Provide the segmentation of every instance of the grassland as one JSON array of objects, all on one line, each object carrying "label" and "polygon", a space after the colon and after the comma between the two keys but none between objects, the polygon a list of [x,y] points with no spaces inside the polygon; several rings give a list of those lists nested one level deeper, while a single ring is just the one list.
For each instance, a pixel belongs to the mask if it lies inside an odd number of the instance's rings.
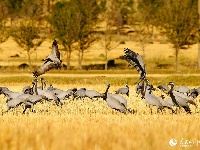
[{"label": "grassland", "polygon": [[[18,149],[22,150],[29,149],[53,150],[62,149],[103,149],[101,150],[110,149],[127,149],[131,150],[136,149],[199,149],[200,146],[198,142],[200,139],[199,128],[200,130],[199,106],[196,110],[193,106],[190,106],[193,114],[189,115],[182,110],[179,114],[173,115],[167,110],[162,113],[156,113],[156,109],[153,107],[153,114],[150,114],[150,110],[146,106],[145,102],[138,97],[137,96],[134,91],[138,76],[137,74],[83,74],[78,76],[77,74],[47,74],[43,76],[48,80],[47,85],[53,83],[55,86],[64,90],[74,87],[85,87],[88,89],[94,89],[100,92],[104,92],[107,83],[111,83],[110,92],[114,92],[118,88],[122,86],[127,82],[130,86],[130,97],[126,97],[128,101],[128,106],[137,112],[134,114],[122,114],[113,110],[106,105],[106,102],[100,99],[96,100],[87,99],[83,100],[68,100],[64,101],[63,108],[60,108],[51,103],[36,104],[35,108],[37,113],[33,113],[28,110],[26,114],[22,116],[23,105],[15,110],[9,112],[0,117],[0,149]],[[182,85],[189,84],[189,87],[198,87],[199,76],[196,75],[197,80],[189,80],[194,76],[186,75],[171,75],[167,74],[161,75],[156,75],[150,74],[149,78],[152,84],[156,86],[159,84],[165,84],[169,81],[173,80],[178,85]],[[17,75],[0,76],[1,82],[1,86],[5,86],[14,91],[21,91],[25,85],[31,85],[31,81],[33,78],[28,74],[19,74]],[[0,107],[2,110],[6,110],[6,99],[2,96],[0,96]],[[195,143],[189,147],[184,148],[182,142],[186,140],[193,140]],[[174,139],[178,140],[178,144],[174,147],[170,146],[169,143],[170,139]],[[154,93],[159,96],[161,92],[157,91]],[[199,98],[196,99],[199,105]]]},{"label": "grassland", "polygon": [[[115,70],[101,71],[97,70],[89,71],[70,70],[72,71],[58,70],[53,70],[42,76],[48,81],[47,85],[51,84],[64,90],[75,87],[79,88],[84,86],[88,89],[94,89],[100,92],[105,92],[107,82],[111,84],[110,92],[114,92],[118,88],[128,83],[130,87],[130,97],[126,97],[128,102],[128,106],[137,112],[134,114],[122,114],[113,110],[107,106],[105,101],[101,100],[92,100],[88,99],[82,100],[68,100],[64,101],[63,108],[59,108],[52,103],[35,104],[36,114],[29,111],[24,115],[22,115],[23,105],[14,110],[7,113],[0,117],[0,149],[5,150],[67,150],[85,149],[90,150],[108,150],[113,149],[118,150],[128,150],[143,149],[147,150],[174,149],[200,149],[200,136],[199,132],[200,126],[200,120],[199,116],[200,108],[196,109],[191,105],[192,115],[186,114],[182,109],[180,113],[173,115],[167,110],[162,113],[156,113],[155,107],[152,114],[144,101],[139,98],[134,92],[139,76],[135,69],[128,69],[126,70]],[[174,65],[174,51],[171,44],[166,44],[154,43],[146,47],[145,61],[147,72],[147,77],[154,86],[161,84],[166,84],[170,81],[174,81],[176,85],[186,85],[192,88],[199,87],[200,76],[198,70],[190,66],[195,66],[197,62],[197,45],[193,45],[190,49],[180,51],[179,57],[181,69],[178,73],[173,68],[165,69],[154,69],[157,63]],[[32,70],[19,70],[11,68],[7,70],[1,70],[0,77],[0,86],[5,86],[14,91],[21,91],[25,85],[30,85],[33,78],[31,74]],[[0,66],[16,66],[22,63],[27,63],[26,58],[26,54],[10,39],[1,45],[0,62]],[[86,54],[83,64],[102,63],[103,59],[99,56],[105,52],[98,44],[94,44]],[[123,55],[123,51],[124,47],[128,47],[141,54],[143,54],[138,43],[128,41],[124,44],[109,52],[109,59],[113,59]],[[50,50],[51,42],[46,40],[32,56],[34,65],[39,65],[41,59],[47,56]],[[6,98],[0,95],[0,110],[7,110],[6,102]],[[72,65],[77,65],[76,51],[72,54]],[[177,145],[173,147],[169,145],[170,138],[178,140]],[[20,58],[10,58],[16,54],[20,54]],[[184,147],[183,143],[187,140],[191,143]],[[157,91],[155,93],[158,97],[161,93]],[[199,96],[196,100],[199,105]],[[64,52],[62,52],[63,59],[65,57]]]},{"label": "grassland", "polygon": [[[147,70],[153,70],[155,73],[155,69],[159,69],[158,65],[168,70],[174,70],[175,58],[175,52],[172,44],[166,43],[156,42],[155,40],[154,44],[147,44],[145,47],[145,63]],[[23,63],[27,63],[28,64],[26,51],[21,48],[10,38],[10,39],[0,45],[0,66],[10,66],[12,71],[18,66]],[[178,59],[179,61],[179,71],[189,70],[193,70],[197,69],[198,44],[194,44],[187,49],[180,50]],[[116,59],[120,56],[124,55],[123,49],[127,47],[133,50],[143,56],[143,52],[139,43],[129,39],[126,39],[125,44],[121,44],[114,49],[108,52],[108,60],[115,59],[116,64],[128,65],[124,60]],[[104,58],[105,52],[103,46],[96,42],[84,53],[83,65],[98,64],[106,63]],[[38,66],[41,64],[41,59],[45,58],[49,54],[52,41],[46,39],[42,44],[37,50],[31,54],[32,64]],[[71,65],[76,68],[78,64],[77,59],[77,51],[75,50],[72,52]],[[63,63],[66,64],[66,55],[64,51],[61,51],[62,59]],[[10,57],[17,54],[21,57]],[[59,48],[62,49],[62,45],[59,45]]]}]

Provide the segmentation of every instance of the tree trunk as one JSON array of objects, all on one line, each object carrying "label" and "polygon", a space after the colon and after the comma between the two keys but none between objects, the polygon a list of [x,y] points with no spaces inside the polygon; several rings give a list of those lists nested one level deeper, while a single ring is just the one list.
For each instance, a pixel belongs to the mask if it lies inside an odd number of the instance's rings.
[{"label": "tree trunk", "polygon": [[70,65],[71,67],[70,61],[71,57],[71,53],[70,52],[67,56],[67,70],[70,70]]},{"label": "tree trunk", "polygon": [[151,41],[150,41],[153,45],[154,41],[154,26],[152,24],[152,29],[151,33],[152,31],[151,37]]},{"label": "tree trunk", "polygon": [[178,70],[178,55],[180,47],[179,49],[178,45],[175,49],[175,68],[177,72]]},{"label": "tree trunk", "polygon": [[47,3],[47,11],[50,12],[50,7],[51,3],[50,5],[50,0],[48,0]]},{"label": "tree trunk", "polygon": [[81,49],[79,49],[78,60],[78,65],[80,70],[82,70],[82,66],[83,54],[83,50]]},{"label": "tree trunk", "polygon": [[141,41],[142,48],[143,54],[143,59],[145,59],[145,45],[144,41]]},{"label": "tree trunk", "polygon": [[65,48],[67,53],[67,70],[71,70],[70,69],[71,63],[70,65],[71,59],[71,53],[72,51],[70,46],[69,45],[67,50],[67,48]]},{"label": "tree trunk", "polygon": [[199,30],[198,35],[199,33],[198,37],[199,35],[198,44],[198,69],[200,69],[200,0],[198,0],[198,18],[199,26]]},{"label": "tree trunk", "polygon": [[108,70],[108,64],[107,66],[108,62],[108,51],[106,47],[105,48],[105,70]]},{"label": "tree trunk", "polygon": [[10,21],[10,26],[13,27],[13,18],[11,16]]},{"label": "tree trunk", "polygon": [[28,58],[29,68],[32,69],[32,66],[30,54],[30,48],[27,49],[27,54]]}]

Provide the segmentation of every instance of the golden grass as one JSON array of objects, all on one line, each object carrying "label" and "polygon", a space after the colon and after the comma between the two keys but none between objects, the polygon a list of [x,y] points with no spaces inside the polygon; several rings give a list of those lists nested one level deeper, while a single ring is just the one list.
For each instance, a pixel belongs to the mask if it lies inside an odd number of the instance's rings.
[{"label": "golden grass", "polygon": [[[147,67],[145,68],[150,69],[156,68],[155,67],[155,63],[168,64],[172,64],[172,67],[175,61],[175,52],[172,46],[172,44],[162,44],[158,42],[154,42],[154,44],[150,44],[146,45],[145,52],[145,63]],[[0,66],[14,66],[19,65],[22,63],[28,63],[27,59],[27,55],[25,51],[21,48],[10,38],[5,42],[0,45],[1,50],[0,55]],[[102,45],[98,42],[96,42],[88,49],[84,55],[83,65],[103,63],[105,63],[105,62],[104,58],[99,55],[105,55],[105,51]],[[186,64],[190,64],[191,66],[195,66],[197,63],[198,49],[198,45],[196,44],[191,46],[189,47],[191,48],[184,50],[180,50],[179,58],[180,62],[180,65]],[[140,44],[136,42],[129,40],[124,44],[121,44],[113,50],[109,51],[108,55],[108,59],[113,59],[117,58],[122,55],[124,55],[123,49],[127,47],[134,51],[140,53],[138,54],[143,55],[143,53]],[[42,62],[40,60],[44,58],[50,53],[51,49],[50,48],[52,43],[53,42],[49,40],[45,40],[40,47],[38,47],[37,51],[33,53],[31,58],[34,65],[41,65]],[[77,51],[73,51],[72,54],[71,66],[78,66],[77,57]],[[66,57],[65,52],[61,51],[62,60],[66,65]],[[14,54],[18,54],[21,56],[18,58],[10,58],[10,56],[16,55]],[[124,61],[116,62],[119,63],[127,63]],[[62,48],[60,44],[58,48]],[[189,69],[184,67],[181,69]],[[189,67],[193,70],[194,68]]]},{"label": "golden grass", "polygon": [[[193,139],[197,141],[200,137],[198,133],[199,125],[195,125],[200,121],[197,115],[190,116],[182,115],[171,116],[169,115],[134,115],[110,114],[103,115],[101,114],[79,114],[75,115],[65,114],[60,115],[56,114],[42,115],[33,114],[35,115],[14,116],[9,114],[1,117],[0,139],[0,148],[3,149],[75,149],[128,149],[169,149],[173,148],[168,144],[169,140],[173,138],[179,141],[183,138],[189,140]],[[191,149],[199,149],[198,145],[194,145]],[[181,149],[180,144],[178,144],[175,149]]]},{"label": "golden grass", "polygon": [[[130,97],[126,97],[128,101],[128,107],[136,110],[136,114],[122,114],[113,110],[107,106],[105,101],[101,100],[92,100],[88,99],[82,100],[65,100],[62,108],[55,106],[54,103],[46,102],[42,104],[35,104],[36,113],[32,113],[28,109],[26,114],[22,116],[23,106],[19,107],[15,110],[9,112],[0,117],[0,149],[5,150],[12,150],[18,149],[23,150],[28,149],[33,150],[37,149],[44,150],[87,149],[91,150],[95,149],[100,150],[111,149],[120,150],[129,149],[127,150],[142,149],[183,149],[181,143],[182,138],[189,140],[194,140],[195,144],[186,149],[199,149],[199,146],[197,142],[200,138],[199,129],[200,129],[199,122],[200,121],[199,114],[199,106],[196,110],[193,106],[190,106],[193,114],[189,115],[182,110],[179,114],[173,115],[167,110],[162,113],[157,114],[154,107],[151,115],[149,109],[144,101],[137,97],[134,91],[135,85],[130,84]],[[77,82],[67,82],[66,84],[64,79],[62,83],[56,83],[57,80],[61,80],[60,78],[52,77],[51,78],[47,76],[46,78],[55,83],[55,86],[65,90],[69,88],[75,87],[79,88],[84,86],[88,89],[94,89],[100,92],[104,92],[107,85],[91,77],[93,83],[86,81],[89,79],[84,76],[79,78],[83,81]],[[6,81],[1,84],[14,91],[21,91],[23,87],[29,83],[30,78],[25,78],[27,79],[11,82]],[[111,78],[106,77],[104,81],[112,82],[109,92],[113,92],[120,87],[124,85],[120,84],[125,81],[126,76],[123,76],[121,81],[116,80],[115,84]],[[6,110],[6,99],[2,96],[0,96],[0,107],[2,110]],[[169,144],[170,139],[174,139],[178,140],[178,145],[172,148]],[[159,96],[160,92],[156,91],[155,94]],[[71,80],[73,78],[67,77]],[[157,85],[155,81],[153,84]],[[198,98],[197,101],[199,103]]]},{"label": "golden grass", "polygon": [[[51,71],[42,76],[48,80],[48,85],[52,83],[57,87],[65,90],[69,88],[78,87],[76,88],[84,87],[102,92],[104,92],[107,83],[111,83],[111,87],[110,92],[114,92],[118,88],[122,86],[127,82],[130,86],[131,91],[130,98],[126,97],[128,101],[128,107],[133,108],[137,112],[134,114],[122,114],[113,110],[107,106],[105,101],[101,100],[95,100],[93,101],[89,99],[73,101],[71,100],[66,100],[62,109],[56,106],[52,103],[36,104],[35,108],[37,112],[33,113],[28,110],[26,114],[22,116],[23,106],[7,113],[0,117],[0,149],[5,150],[14,150],[18,149],[23,150],[34,150],[38,149],[42,150],[89,149],[101,150],[110,149],[121,150],[148,149],[183,149],[181,143],[181,139],[188,140],[194,140],[195,144],[186,149],[199,149],[200,145],[197,145],[200,139],[199,128],[200,130],[199,121],[200,123],[199,113],[200,109],[190,106],[192,110],[192,115],[188,115],[182,110],[180,114],[172,115],[168,110],[158,115],[154,107],[152,116],[144,101],[137,97],[134,92],[135,86],[139,76],[136,71],[125,70],[124,72],[110,70],[110,72],[75,72],[64,74],[59,71]],[[198,87],[200,78],[198,74],[189,75],[190,71],[184,73],[184,75],[178,74],[171,75],[167,74],[151,74],[153,71],[146,75],[153,85],[166,84],[170,81],[174,81],[176,85],[188,85],[191,87]],[[164,44],[154,43],[146,47],[145,57],[145,62],[149,71],[152,67],[149,63],[162,60],[165,64],[173,61],[174,51],[170,44]],[[10,38],[8,41],[0,45],[3,50],[0,54],[0,66],[9,65],[18,65],[23,62],[27,63],[25,53],[21,53],[22,49],[18,47]],[[22,72],[15,74],[1,72],[0,76],[1,86],[5,86],[14,91],[21,91],[25,85],[31,85],[32,75],[30,69],[26,73]],[[116,49],[109,52],[108,59],[113,59],[123,55],[123,50],[126,46],[142,55],[141,47],[135,42],[128,41],[123,45],[119,45]],[[82,64],[90,64],[94,60],[98,60],[98,64],[104,62],[99,58],[100,54],[104,54],[104,49],[96,42],[85,55],[86,61]],[[47,56],[50,51],[51,41],[45,41],[33,55],[34,64],[39,64],[38,60]],[[197,45],[193,45],[189,50],[180,50],[180,57],[181,61],[186,62],[192,60],[197,60]],[[6,110],[7,108],[4,97],[0,95],[0,110]],[[170,139],[174,139],[178,140],[178,145],[172,148],[169,144]],[[73,52],[72,61],[72,65],[77,65],[77,60],[76,52]],[[20,54],[21,58],[9,58],[10,55]],[[199,97],[196,99],[199,105]],[[65,57],[63,51],[61,55]],[[156,95],[161,95],[157,91]],[[62,59],[65,63],[65,58]]]}]

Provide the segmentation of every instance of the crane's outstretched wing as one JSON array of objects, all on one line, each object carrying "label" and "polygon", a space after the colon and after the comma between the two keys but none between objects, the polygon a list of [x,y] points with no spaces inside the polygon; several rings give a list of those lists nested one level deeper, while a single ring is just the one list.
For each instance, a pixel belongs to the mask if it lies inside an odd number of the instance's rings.
[{"label": "crane's outstretched wing", "polygon": [[55,68],[60,66],[62,62],[60,59],[60,53],[58,49],[58,46],[56,41],[55,39],[52,45],[52,50],[50,55],[45,59],[43,60],[45,61],[43,65],[41,65],[38,69],[33,72],[33,76],[37,78],[39,76],[45,73],[50,70],[50,69]]},{"label": "crane's outstretched wing", "polygon": [[49,61],[40,66],[37,70],[33,72],[33,76],[37,78],[39,76],[45,73],[53,68],[60,66],[58,65],[57,65],[53,62]]},{"label": "crane's outstretched wing", "polygon": [[52,45],[52,49],[51,54],[44,60],[53,59],[55,57],[59,59],[60,59],[60,53],[58,49],[57,41],[55,40],[54,40]]},{"label": "crane's outstretched wing", "polygon": [[142,58],[138,53],[134,52],[131,50],[127,48],[124,49],[125,56],[124,54],[125,59],[129,64],[129,66],[134,66],[140,75],[140,79],[142,80],[146,78],[146,72],[144,62]]}]

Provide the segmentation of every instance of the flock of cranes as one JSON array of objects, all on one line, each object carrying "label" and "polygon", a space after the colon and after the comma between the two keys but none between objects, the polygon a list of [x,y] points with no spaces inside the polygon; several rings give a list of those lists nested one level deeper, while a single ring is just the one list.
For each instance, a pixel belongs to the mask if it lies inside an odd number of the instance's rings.
[{"label": "flock of cranes", "polygon": [[[139,81],[137,86],[136,87],[136,92],[137,94],[141,94],[141,98],[144,99],[149,106],[156,106],[157,110],[161,110],[161,111],[165,108],[172,110],[172,113],[177,113],[178,109],[183,108],[186,112],[190,114],[192,113],[189,104],[190,104],[194,105],[197,109],[197,105],[195,99],[199,94],[199,92],[198,88],[196,89],[191,89],[191,91],[188,87],[184,86],[175,87],[175,86],[174,82],[169,82],[168,85],[159,85],[157,88],[161,90],[168,95],[169,95],[169,98],[165,100],[165,97],[162,93],[160,97],[155,96],[152,91],[156,90],[155,89],[150,83],[146,76],[146,71],[144,63],[142,57],[138,54],[127,48],[124,49],[125,54],[125,58],[128,63],[129,61],[129,65],[134,66],[140,75],[140,81]],[[175,111],[174,112],[173,107],[177,107]]]},{"label": "flock of cranes", "polygon": [[26,112],[27,108],[31,108],[31,109],[34,113],[35,111],[33,108],[36,103],[41,103],[45,101],[48,102],[55,102],[55,103],[58,107],[62,107],[63,103],[61,102],[68,99],[75,100],[77,100],[86,98],[93,99],[100,99],[100,98],[106,101],[108,106],[116,110],[120,111],[124,113],[127,109],[129,112],[133,112],[131,110],[127,108],[127,100],[121,95],[122,94],[126,94],[130,91],[127,87],[123,88],[119,88],[116,92],[117,93],[118,92],[122,93],[120,94],[113,94],[108,92],[109,88],[110,88],[110,84],[108,84],[106,88],[105,93],[101,93],[95,90],[89,90],[85,88],[79,88],[81,89],[74,88],[66,90],[55,88],[52,84],[48,87],[46,87],[46,81],[43,77],[40,80],[42,86],[38,86],[38,79],[34,79],[32,82],[32,86],[25,86],[22,90],[22,92],[14,92],[10,90],[6,87],[0,87],[0,94],[3,94],[7,99],[6,101],[8,109],[6,111],[2,112],[3,114],[7,112],[12,108],[16,108],[22,104],[25,106],[23,112],[24,113]]},{"label": "flock of cranes", "polygon": [[[130,96],[130,90],[128,84],[123,87],[116,90],[115,93],[110,93],[109,89],[111,85],[109,84],[105,88],[105,92],[101,93],[95,90],[89,90],[85,87],[80,89],[74,88],[65,90],[56,88],[51,84],[48,88],[46,85],[46,81],[44,78],[40,78],[41,86],[38,86],[38,77],[53,68],[60,66],[62,62],[60,58],[60,54],[56,40],[54,40],[52,46],[52,50],[50,55],[46,58],[44,64],[39,67],[39,68],[32,73],[35,78],[32,82],[32,86],[25,86],[22,90],[22,92],[14,92],[10,90],[6,87],[0,87],[0,94],[3,94],[7,99],[6,101],[8,109],[1,114],[7,113],[10,109],[12,109],[24,104],[24,108],[23,112],[24,114],[29,107],[34,113],[35,111],[33,108],[36,103],[41,103],[44,101],[53,101],[59,107],[63,107],[63,100],[70,99],[81,99],[85,98],[96,99],[101,99],[105,100],[108,106],[113,109],[120,112],[125,113],[133,113],[136,111],[134,109],[128,108],[126,98]],[[150,108],[152,114],[152,106],[155,106],[157,108],[157,112],[161,112],[165,109],[169,109],[172,113],[177,113],[181,109],[185,110],[185,112],[191,114],[192,112],[189,106],[194,105],[197,109],[197,104],[195,98],[200,94],[200,88],[194,89],[189,89],[188,87],[184,86],[175,87],[175,83],[171,82],[167,85],[160,85],[155,88],[146,77],[147,73],[145,67],[142,57],[137,53],[125,47],[124,52],[124,59],[128,62],[130,66],[134,66],[140,75],[140,79],[135,89],[135,91],[146,103]],[[159,96],[161,97],[157,96],[153,93],[156,89],[161,91],[163,93]],[[166,98],[167,95],[170,98]]]}]

